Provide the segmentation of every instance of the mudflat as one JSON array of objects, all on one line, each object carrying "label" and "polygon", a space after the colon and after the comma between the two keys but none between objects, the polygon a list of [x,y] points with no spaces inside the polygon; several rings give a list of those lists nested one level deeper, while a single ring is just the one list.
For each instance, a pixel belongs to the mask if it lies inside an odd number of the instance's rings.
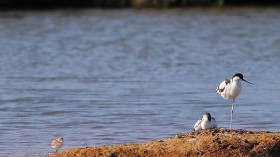
[{"label": "mudflat", "polygon": [[50,157],[174,157],[197,156],[211,157],[216,156],[240,156],[244,157],[255,156],[280,156],[280,132],[258,131],[237,130],[219,129],[213,129],[211,130],[204,130],[176,135],[167,139],[162,140],[150,141],[139,144],[126,144],[103,146],[79,148],[73,148],[50,155]]}]

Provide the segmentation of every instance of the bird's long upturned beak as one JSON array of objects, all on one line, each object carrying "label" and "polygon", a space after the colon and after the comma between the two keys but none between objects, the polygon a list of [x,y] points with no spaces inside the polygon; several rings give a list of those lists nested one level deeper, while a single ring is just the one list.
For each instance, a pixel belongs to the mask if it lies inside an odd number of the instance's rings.
[{"label": "bird's long upturned beak", "polygon": [[252,83],[244,79],[241,79],[244,81],[250,84],[255,84],[253,83]]}]

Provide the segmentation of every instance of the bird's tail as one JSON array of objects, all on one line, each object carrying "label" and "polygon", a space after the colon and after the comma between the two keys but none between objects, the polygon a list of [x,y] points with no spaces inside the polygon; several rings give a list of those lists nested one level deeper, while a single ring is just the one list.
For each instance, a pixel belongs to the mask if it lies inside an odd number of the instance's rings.
[{"label": "bird's tail", "polygon": [[220,94],[220,90],[218,86],[216,89],[216,93],[219,94]]}]

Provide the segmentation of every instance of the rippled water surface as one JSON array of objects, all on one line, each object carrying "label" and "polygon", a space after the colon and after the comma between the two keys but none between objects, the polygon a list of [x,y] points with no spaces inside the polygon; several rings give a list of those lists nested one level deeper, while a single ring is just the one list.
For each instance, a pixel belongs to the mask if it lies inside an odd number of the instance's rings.
[{"label": "rippled water surface", "polygon": [[191,132],[194,122],[206,111],[210,112],[216,119],[220,127],[228,128],[231,105],[231,101],[223,99],[215,93],[215,89],[219,82],[237,72],[243,73],[246,80],[257,83],[253,85],[243,83],[243,90],[236,102],[233,125],[233,129],[242,129],[280,131],[279,114],[280,43],[280,8],[251,8],[203,9],[197,8],[181,10],[160,10],[156,11],[146,10],[61,10],[36,12],[30,11],[4,12],[0,13],[0,121],[0,156],[36,156],[53,152],[49,144],[53,138],[63,136],[65,140],[64,150],[69,148],[124,143],[135,143],[166,138],[182,132]]}]

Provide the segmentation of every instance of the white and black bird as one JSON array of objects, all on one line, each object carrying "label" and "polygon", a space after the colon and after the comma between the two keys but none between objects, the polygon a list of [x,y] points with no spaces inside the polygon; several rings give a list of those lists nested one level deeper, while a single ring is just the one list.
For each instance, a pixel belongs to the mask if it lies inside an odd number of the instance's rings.
[{"label": "white and black bird", "polygon": [[51,142],[51,146],[57,151],[54,152],[58,152],[58,149],[62,147],[64,142],[64,140],[61,136],[60,138],[58,138],[54,140]]},{"label": "white and black bird", "polygon": [[244,79],[242,74],[240,73],[235,73],[237,74],[233,75],[231,79],[226,79],[220,83],[220,85],[216,88],[216,92],[222,96],[222,98],[226,99],[230,99],[233,100],[231,113],[230,126],[230,130],[232,127],[232,121],[234,106],[236,97],[239,96],[242,90],[242,86],[241,81],[244,81],[250,84],[254,84]]},{"label": "white and black bird", "polygon": [[203,115],[202,119],[198,120],[195,124],[194,127],[194,131],[196,131],[206,129],[210,129],[217,128],[218,126],[215,119],[212,116],[211,118],[211,114],[207,112]]}]

